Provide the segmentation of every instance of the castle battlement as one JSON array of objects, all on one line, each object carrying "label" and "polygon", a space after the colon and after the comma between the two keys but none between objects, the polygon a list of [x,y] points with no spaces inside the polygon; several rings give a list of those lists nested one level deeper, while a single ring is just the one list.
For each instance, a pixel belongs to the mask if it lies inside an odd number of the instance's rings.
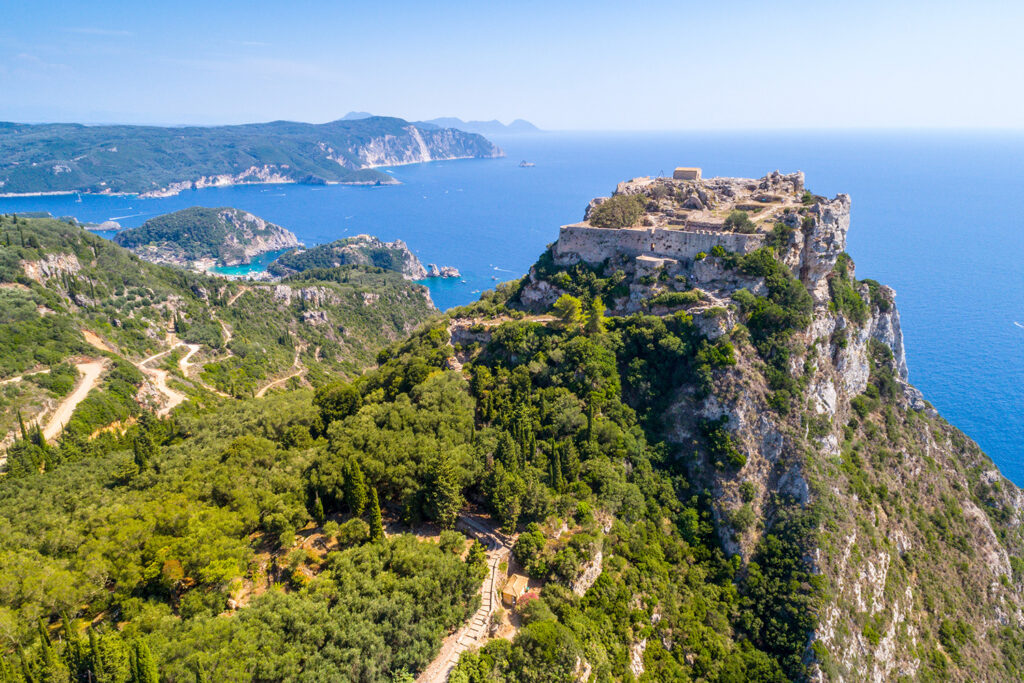
[{"label": "castle battlement", "polygon": [[613,229],[597,228],[583,223],[561,226],[558,240],[553,249],[554,262],[564,265],[581,260],[590,263],[599,263],[616,256],[630,258],[645,256],[678,260],[693,260],[700,252],[709,253],[717,244],[729,251],[747,253],[763,246],[765,234],[745,234],[706,230],[691,230],[679,228],[657,228],[653,227]]},{"label": "castle battlement", "polygon": [[[671,178],[642,177],[618,184],[615,194],[643,198],[644,212],[638,225],[616,228],[597,227],[589,222],[590,214],[608,199],[599,198],[592,201],[582,222],[561,227],[558,240],[553,249],[554,261],[562,266],[577,262],[599,263],[610,258],[634,258],[645,256],[691,262],[700,252],[708,253],[717,245],[731,252],[748,253],[762,246],[773,225],[780,221],[792,224],[803,207],[804,178],[802,173],[783,175],[777,171],[760,179],[732,178],[701,178],[700,169],[680,167]],[[733,211],[743,211],[750,219],[742,232],[734,232],[725,222]]]}]

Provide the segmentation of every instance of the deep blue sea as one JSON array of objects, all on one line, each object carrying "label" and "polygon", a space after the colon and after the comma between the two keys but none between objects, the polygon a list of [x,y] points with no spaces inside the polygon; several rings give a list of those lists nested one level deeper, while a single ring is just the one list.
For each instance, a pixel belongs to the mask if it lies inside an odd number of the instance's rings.
[{"label": "deep blue sea", "polygon": [[[497,282],[521,276],[548,244],[557,238],[557,226],[578,220],[591,197],[610,193],[617,182],[634,176],[667,173],[676,165],[701,166],[705,175],[758,176],[775,169],[806,172],[808,188],[819,194],[850,193],[854,212],[847,247],[857,264],[857,277],[872,277],[897,289],[912,381],[949,421],[979,442],[1007,476],[1024,486],[1024,147],[1024,133],[903,132],[562,134],[495,139],[508,152],[505,159],[440,162],[389,169],[402,185],[386,187],[245,186],[192,191],[164,199],[81,196],[0,198],[0,212],[41,211],[96,222],[112,219],[133,227],[150,217],[189,206],[234,206],[289,228],[308,246],[361,233],[405,240],[423,262],[459,267],[465,280],[429,282],[433,299],[441,309],[470,301]],[[535,168],[519,168],[520,160],[534,161]]]}]

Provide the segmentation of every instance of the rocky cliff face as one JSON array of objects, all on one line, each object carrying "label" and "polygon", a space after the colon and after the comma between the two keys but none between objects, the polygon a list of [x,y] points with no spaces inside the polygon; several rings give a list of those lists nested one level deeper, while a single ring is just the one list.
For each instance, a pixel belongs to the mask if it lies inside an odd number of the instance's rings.
[{"label": "rocky cliff face", "polygon": [[358,159],[362,168],[401,165],[442,160],[488,157],[499,157],[504,155],[501,149],[489,143],[482,147],[479,139],[468,137],[463,132],[453,129],[439,129],[421,128],[411,124],[404,127],[401,134],[377,136],[364,143],[349,148],[350,156]]},{"label": "rocky cliff face", "polygon": [[[766,223],[756,227],[811,299],[803,304],[781,276],[751,254],[640,254],[612,248],[602,264],[589,263],[599,276],[622,280],[608,304],[613,312],[691,315],[704,335],[735,360],[715,367],[705,389],[680,386],[666,417],[666,430],[688,460],[690,476],[711,493],[719,538],[727,554],[739,556],[744,572],[760,572],[793,519],[803,520],[809,530],[801,536],[803,559],[815,579],[805,589],[814,613],[804,656],[815,680],[884,681],[921,675],[953,680],[1010,680],[1008,660],[1024,640],[1024,493],[1002,476],[975,444],[941,418],[910,383],[894,290],[872,281],[857,281],[845,249],[851,201],[846,194],[830,199],[801,196],[800,207],[785,198],[798,196],[796,178],[767,176],[760,180],[704,183],[702,205],[734,211],[737,201],[722,188],[752,187],[782,198]],[[564,292],[565,278],[542,263],[533,269],[519,296],[524,305],[543,310]],[[780,315],[800,309],[790,329],[778,323]],[[634,181],[618,191],[648,191]],[[708,440],[709,425],[716,430],[717,449]],[[694,191],[679,198],[686,203],[699,195]],[[727,451],[734,464],[723,463]]]}]

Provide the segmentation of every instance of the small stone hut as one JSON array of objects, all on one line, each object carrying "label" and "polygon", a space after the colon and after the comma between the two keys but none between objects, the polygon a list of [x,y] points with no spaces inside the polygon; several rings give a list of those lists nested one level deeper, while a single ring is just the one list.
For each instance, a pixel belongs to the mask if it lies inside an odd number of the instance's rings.
[{"label": "small stone hut", "polygon": [[513,607],[518,599],[525,591],[528,585],[528,578],[520,574],[513,574],[508,579],[502,589],[502,602],[509,607]]},{"label": "small stone hut", "polygon": [[695,167],[676,167],[673,174],[673,179],[680,180],[701,180],[701,168]]}]

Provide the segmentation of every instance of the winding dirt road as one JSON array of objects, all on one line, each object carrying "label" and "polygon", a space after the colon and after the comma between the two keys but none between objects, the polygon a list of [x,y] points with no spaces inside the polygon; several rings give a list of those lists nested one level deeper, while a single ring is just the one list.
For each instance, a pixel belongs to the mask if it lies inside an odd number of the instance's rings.
[{"label": "winding dirt road", "polygon": [[293,364],[294,371],[288,375],[277,380],[272,381],[260,389],[255,394],[255,398],[262,398],[269,389],[279,386],[291,379],[305,373],[307,369],[302,366],[299,360],[299,350],[297,349],[295,353]]},{"label": "winding dirt road", "polygon": [[185,342],[178,342],[166,350],[153,355],[135,364],[138,369],[149,377],[158,391],[166,396],[168,401],[155,413],[159,416],[164,416],[187,399],[185,395],[169,387],[167,381],[168,372],[162,369],[145,367],[147,364],[169,353],[178,346]]},{"label": "winding dirt road", "polygon": [[22,375],[9,378],[8,379],[0,380],[0,386],[12,383],[16,383],[21,382],[24,378],[40,374],[47,374],[51,371],[49,368],[41,370],[27,373]]},{"label": "winding dirt road", "polygon": [[43,435],[47,441],[51,441],[59,435],[71,417],[76,407],[98,383],[105,366],[105,362],[96,360],[74,364],[82,378],[70,395],[65,398],[57,407],[53,414],[49,417],[46,425],[43,429]]}]

